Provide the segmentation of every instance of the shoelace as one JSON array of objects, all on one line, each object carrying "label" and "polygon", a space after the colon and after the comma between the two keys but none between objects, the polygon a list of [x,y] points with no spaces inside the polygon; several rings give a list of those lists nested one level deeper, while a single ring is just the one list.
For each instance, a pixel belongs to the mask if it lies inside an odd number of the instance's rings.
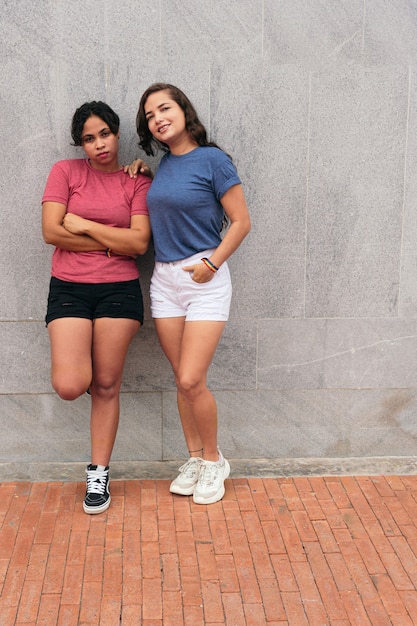
[{"label": "shoelace", "polygon": [[199,483],[208,486],[212,485],[216,479],[221,465],[220,462],[212,465],[202,464],[201,471],[200,469]]},{"label": "shoelace", "polygon": [[179,472],[185,474],[190,477],[194,476],[198,470],[198,466],[200,465],[199,461],[198,461],[194,459],[193,460],[189,459],[188,461],[179,468]]},{"label": "shoelace", "polygon": [[104,494],[106,486],[107,479],[108,473],[99,471],[97,470],[87,472],[87,493],[91,493]]}]

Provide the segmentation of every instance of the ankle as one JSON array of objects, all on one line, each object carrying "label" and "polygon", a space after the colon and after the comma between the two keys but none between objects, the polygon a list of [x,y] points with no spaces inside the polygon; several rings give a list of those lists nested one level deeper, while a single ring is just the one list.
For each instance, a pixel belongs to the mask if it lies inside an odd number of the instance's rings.
[{"label": "ankle", "polygon": [[214,463],[221,462],[222,458],[221,452],[219,451],[217,451],[212,454],[204,454],[203,458],[205,462],[206,461]]},{"label": "ankle", "polygon": [[[201,449],[192,450],[188,450],[191,459],[192,458],[199,458],[203,456],[203,448],[199,448]],[[196,454],[197,453],[199,454]]]}]

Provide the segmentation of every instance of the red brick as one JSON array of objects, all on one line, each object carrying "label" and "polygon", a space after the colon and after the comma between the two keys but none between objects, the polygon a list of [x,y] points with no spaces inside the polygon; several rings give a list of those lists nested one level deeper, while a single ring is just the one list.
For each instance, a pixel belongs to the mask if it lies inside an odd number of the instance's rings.
[{"label": "red brick", "polygon": [[369,619],[360,597],[356,591],[347,591],[341,592],[341,596],[345,609],[347,615],[352,626],[371,626],[371,623]]},{"label": "red brick", "polygon": [[16,626],[16,622],[17,606],[10,606],[3,604],[2,606],[0,603],[0,623],[4,626]]},{"label": "red brick", "polygon": [[[79,606],[72,605],[70,606],[61,604],[59,610],[57,626],[78,626],[80,622],[79,621]],[[60,596],[53,596],[58,598]],[[49,625],[44,626],[50,626]]]},{"label": "red brick", "polygon": [[[266,622],[266,618],[264,610],[262,604],[245,604],[243,605],[245,620],[241,623],[247,626],[263,626]],[[270,622],[271,625],[274,622]],[[280,623],[283,624],[283,622]]]},{"label": "red brick", "polygon": [[151,542],[158,541],[158,518],[156,510],[152,510],[146,509],[141,512],[141,535],[142,541],[147,542]]},{"label": "red brick", "polygon": [[273,508],[269,497],[267,493],[264,489],[260,490],[252,491],[252,498],[255,505],[257,514],[261,522],[274,520],[275,518]]},{"label": "red brick", "polygon": [[120,622],[121,604],[120,597],[107,596],[103,596],[101,601],[100,612],[100,626],[112,626],[116,625],[119,626]]},{"label": "red brick", "polygon": [[156,542],[141,543],[141,552],[142,574],[144,579],[160,579],[161,575],[161,566],[159,550],[158,543]]},{"label": "red brick", "polygon": [[200,579],[203,580],[214,580],[218,579],[218,576],[216,560],[214,554],[213,546],[210,544],[202,544],[196,543],[196,549],[199,569]]},{"label": "red brick", "polygon": [[194,538],[195,542],[212,542],[212,538],[210,529],[208,516],[206,511],[200,507],[199,511],[193,511],[192,516],[192,525]]},{"label": "red brick", "polygon": [[113,626],[113,622],[125,626],[205,626],[224,626],[226,622],[274,626],[321,626],[327,622],[333,626],[412,626],[417,610],[417,477],[375,477],[256,478],[229,480],[224,500],[204,508],[169,492],[169,481],[112,481],[112,507],[102,516],[87,516],[82,511],[85,483],[0,484],[0,555],[0,623],[5,626],[78,626],[83,623],[93,626]]},{"label": "red brick", "polygon": [[239,593],[228,593],[223,593],[221,598],[222,600],[225,617],[224,624],[245,624],[245,620],[244,609],[241,597]]},{"label": "red brick", "polygon": [[49,546],[45,544],[41,544],[32,546],[26,576],[26,580],[39,580],[43,581],[45,575],[46,565],[48,560],[49,550]]},{"label": "red brick", "polygon": [[291,527],[282,527],[281,532],[285,547],[290,559],[292,562],[301,561],[305,561],[306,559],[304,547],[297,532],[295,528]]},{"label": "red brick", "polygon": [[317,541],[317,536],[315,532],[314,528],[309,518],[308,513],[304,510],[292,510],[292,517],[300,538],[302,542]]},{"label": "red brick", "polygon": [[184,621],[184,626],[204,626],[205,622],[204,621],[204,617],[202,605],[185,605],[183,609]]},{"label": "red brick", "polygon": [[410,590],[414,589],[414,585],[405,571],[403,566],[398,556],[394,553],[381,553],[381,559],[384,564],[389,575],[393,583],[397,590]]},{"label": "red brick", "polygon": [[162,595],[163,609],[163,626],[182,626],[184,623],[183,618],[182,605],[182,601],[181,596],[178,590],[176,591],[163,591]]},{"label": "red brick", "polygon": [[221,593],[236,593],[240,590],[234,559],[232,555],[225,555],[221,554],[215,556]]},{"label": "red brick", "polygon": [[98,626],[100,617],[101,603],[101,584],[97,582],[87,582],[83,585],[79,617],[80,624],[84,624]]},{"label": "red brick", "polygon": [[295,484],[292,481],[287,484],[281,484],[281,490],[284,498],[286,502],[287,506],[290,511],[295,511],[299,510],[304,511],[304,506],[301,499]]},{"label": "red brick", "polygon": [[26,571],[26,567],[24,566],[10,566],[7,571],[3,587],[3,591],[1,597],[2,603],[5,607],[14,606],[18,606],[20,601],[21,591],[24,583]]},{"label": "red brick", "polygon": [[85,564],[84,569],[84,580],[89,582],[96,581],[101,581],[103,577],[104,548],[103,546],[95,545],[88,545],[86,548]]},{"label": "red brick", "polygon": [[350,591],[355,589],[355,584],[351,577],[344,558],[340,553],[331,553],[326,555],[326,559],[336,584],[339,591]]},{"label": "red brick", "polygon": [[299,626],[310,626],[305,613],[302,599],[299,593],[295,592],[285,592],[281,594],[282,600],[287,618],[289,624]]},{"label": "red brick", "polygon": [[247,539],[249,543],[254,543],[264,541],[264,537],[261,522],[258,515],[256,511],[242,511],[242,517],[246,533]]},{"label": "red brick", "polygon": [[129,604],[123,603],[121,611],[121,615],[120,626],[142,626],[142,608],[141,604]]},{"label": "red brick", "polygon": [[217,555],[224,554],[231,554],[232,550],[227,523],[224,519],[210,519],[209,525],[210,527],[210,531],[213,543],[214,551]]},{"label": "red brick", "polygon": [[[58,595],[52,594],[45,594],[41,596],[38,615],[36,622],[36,626],[51,626],[52,624],[61,626],[58,621],[59,610],[60,606],[60,599]],[[72,623],[75,625],[75,622]]]},{"label": "red brick", "polygon": [[143,615],[143,620],[150,619],[163,619],[162,594],[161,584],[155,579],[143,579],[143,605],[142,609]]},{"label": "red brick", "polygon": [[176,532],[192,532],[192,522],[190,505],[189,498],[185,498],[182,496],[175,496],[174,494],[173,499]]},{"label": "red brick", "polygon": [[174,519],[164,519],[159,519],[158,526],[159,533],[158,537],[160,553],[162,554],[171,553],[177,553],[177,547],[176,534],[175,523]]},{"label": "red brick", "polygon": [[204,618],[206,623],[216,622],[223,623],[224,621],[224,615],[219,582],[217,581],[210,581],[202,581],[201,589],[202,593]]},{"label": "red brick", "polygon": [[122,566],[123,564],[121,555],[112,555],[109,556],[105,555],[104,562],[103,576],[102,591],[103,595],[115,596],[122,594],[122,584],[123,570]]},{"label": "red brick", "polygon": [[317,538],[324,553],[330,553],[339,552],[339,548],[331,528],[327,520],[315,520],[311,523],[317,536]]},{"label": "red brick", "polygon": [[325,480],[327,488],[329,491],[338,509],[346,509],[352,507],[350,500],[339,478],[333,480],[329,478]]},{"label": "red brick", "polygon": [[401,597],[395,588],[392,582],[387,574],[378,574],[371,577],[378,592],[380,598],[388,614],[392,618],[395,616],[404,620],[404,626],[408,620],[407,612],[402,602]]},{"label": "red brick", "polygon": [[370,574],[385,573],[386,569],[379,556],[371,540],[367,538],[356,539],[355,541],[358,551],[367,568],[367,569]]},{"label": "red brick", "polygon": [[34,532],[32,531],[25,531],[23,532],[18,532],[15,540],[13,552],[11,556],[10,563],[11,567],[18,566],[27,566],[29,562],[30,558],[31,549],[33,544]]},{"label": "red brick", "polygon": [[184,566],[180,568],[182,594],[184,607],[191,605],[195,605],[198,606],[202,604],[202,596],[201,583],[197,567]]},{"label": "red brick", "polygon": [[61,599],[62,604],[67,605],[72,604],[79,605],[81,602],[81,596],[83,584],[83,565],[68,565],[65,570],[64,575],[64,581]]},{"label": "red brick", "polygon": [[262,524],[262,528],[265,539],[268,546],[269,552],[272,554],[282,554],[286,552],[285,546],[280,532],[279,527],[276,521],[263,521]]},{"label": "red brick", "polygon": [[255,570],[259,579],[275,579],[275,573],[271,561],[268,549],[266,543],[262,542],[258,542],[253,544],[250,546],[252,558],[254,564]]},{"label": "red brick", "polygon": [[82,531],[76,531],[71,533],[69,542],[67,558],[67,563],[73,565],[84,564],[85,560],[86,547],[87,543],[87,533]]},{"label": "red brick", "polygon": [[178,555],[170,554],[166,554],[161,556],[162,568],[162,586],[163,592],[170,591],[179,591],[181,587],[179,563]]},{"label": "red brick", "polygon": [[288,557],[286,554],[271,555],[271,559],[280,591],[297,592],[299,589]]},{"label": "red brick", "polygon": [[252,496],[252,491],[248,483],[245,481],[243,484],[235,483],[234,487],[238,504],[241,511],[250,511],[255,509],[255,505]]},{"label": "red brick", "polygon": [[41,594],[42,585],[42,581],[37,580],[33,581],[26,581],[23,586],[20,597],[19,608],[17,615],[17,622],[27,622],[36,621]]},{"label": "red brick", "polygon": [[178,552],[180,563],[180,568],[193,565],[197,568],[197,555],[192,532],[177,532],[177,542]]},{"label": "red brick", "polygon": [[258,579],[264,610],[268,621],[277,620],[282,620],[286,619],[286,614],[276,579],[262,578]]},{"label": "red brick", "polygon": [[316,495],[310,492],[301,492],[300,495],[301,500],[308,514],[311,521],[318,520],[324,520],[326,517],[320,504],[318,503]]}]

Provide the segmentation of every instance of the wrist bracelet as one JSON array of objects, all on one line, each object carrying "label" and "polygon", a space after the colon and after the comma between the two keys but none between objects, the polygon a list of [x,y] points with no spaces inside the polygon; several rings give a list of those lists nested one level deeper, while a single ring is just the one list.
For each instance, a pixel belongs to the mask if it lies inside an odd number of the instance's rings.
[{"label": "wrist bracelet", "polygon": [[111,256],[111,252],[112,252],[110,248],[107,248],[105,252],[106,255],[109,259]]},{"label": "wrist bracelet", "polygon": [[217,272],[219,268],[212,263],[208,258],[205,257],[200,259],[213,273]]}]

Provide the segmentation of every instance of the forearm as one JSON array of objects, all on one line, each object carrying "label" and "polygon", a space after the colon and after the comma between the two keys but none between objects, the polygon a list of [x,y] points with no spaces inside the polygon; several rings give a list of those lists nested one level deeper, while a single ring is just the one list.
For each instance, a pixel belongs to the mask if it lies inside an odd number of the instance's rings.
[{"label": "forearm", "polygon": [[44,232],[43,235],[45,242],[54,246],[68,251],[77,252],[87,252],[104,250],[108,247],[87,235],[76,235],[67,231],[63,226],[59,226],[52,232]]},{"label": "forearm", "polygon": [[99,242],[103,245],[105,249],[109,249],[118,254],[131,256],[142,255],[147,251],[149,243],[149,234],[138,229],[128,228],[121,228],[108,226],[98,223],[92,221],[86,220],[84,227],[85,234],[90,237]]},{"label": "forearm", "polygon": [[241,222],[237,221],[232,223],[229,228],[222,241],[210,257],[211,262],[217,267],[220,267],[235,251],[240,245],[249,232],[250,230],[250,222],[245,220]]}]

